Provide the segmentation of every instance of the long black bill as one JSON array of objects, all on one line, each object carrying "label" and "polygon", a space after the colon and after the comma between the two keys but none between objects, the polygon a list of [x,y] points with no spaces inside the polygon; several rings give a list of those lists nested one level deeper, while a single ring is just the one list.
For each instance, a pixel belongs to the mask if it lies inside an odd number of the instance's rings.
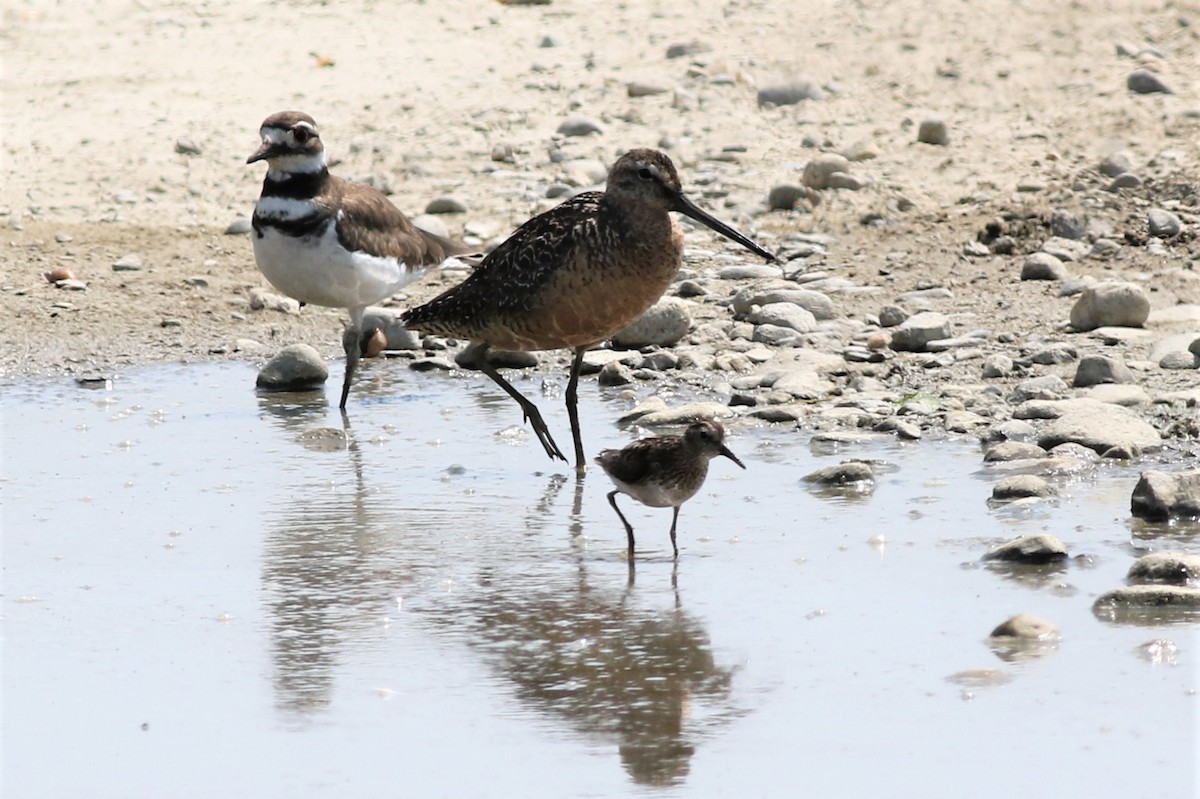
[{"label": "long black bill", "polygon": [[777,257],[738,231],[727,225],[697,206],[681,192],[676,197],[676,203],[672,209],[685,215],[703,224],[713,230],[745,247],[772,263]]},{"label": "long black bill", "polygon": [[722,443],[719,447],[720,454],[728,458],[744,469],[746,469],[745,465],[741,462],[739,458],[735,455]]}]

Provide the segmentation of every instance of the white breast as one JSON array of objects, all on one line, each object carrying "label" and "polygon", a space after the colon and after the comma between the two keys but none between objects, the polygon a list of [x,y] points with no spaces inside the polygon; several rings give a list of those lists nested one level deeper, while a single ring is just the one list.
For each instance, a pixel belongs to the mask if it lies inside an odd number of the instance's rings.
[{"label": "white breast", "polygon": [[667,489],[656,481],[652,480],[636,484],[631,484],[614,478],[610,475],[610,479],[618,490],[632,497],[644,505],[651,507],[673,507],[681,504],[694,495],[695,491],[690,492],[672,491]]},{"label": "white breast", "polygon": [[348,308],[362,307],[382,301],[428,271],[429,267],[421,266],[414,269],[397,259],[350,252],[344,249],[338,241],[334,225],[330,224],[320,236],[294,237],[285,235],[268,226],[252,234],[255,257],[258,268],[277,290],[304,303],[331,307]]}]

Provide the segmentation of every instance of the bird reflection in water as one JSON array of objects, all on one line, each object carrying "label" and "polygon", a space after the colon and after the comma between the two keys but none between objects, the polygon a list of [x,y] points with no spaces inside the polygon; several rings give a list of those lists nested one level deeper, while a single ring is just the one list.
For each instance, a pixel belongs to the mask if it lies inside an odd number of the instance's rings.
[{"label": "bird reflection in water", "polygon": [[[488,661],[516,690],[517,696],[531,708],[563,718],[576,730],[588,736],[616,737],[622,764],[635,783],[647,785],[677,785],[687,779],[697,740],[738,714],[730,700],[733,669],[718,665],[707,634],[699,621],[683,611],[675,572],[672,576],[672,605],[666,608],[647,607],[651,595],[640,596],[632,563],[626,588],[595,587],[589,583],[587,560],[579,556],[576,570],[526,576],[503,573],[494,567],[481,572],[475,586],[462,586],[435,611],[439,621],[485,652]],[[571,480],[576,489],[569,528],[582,556],[581,516],[582,480]],[[567,481],[552,479],[540,504],[546,505]],[[693,704],[705,705],[702,722],[692,717]]]},{"label": "bird reflection in water", "polygon": [[288,501],[267,510],[262,579],[264,600],[270,622],[270,644],[276,705],[292,722],[302,722],[331,705],[341,653],[349,637],[378,622],[379,597],[392,595],[407,579],[405,571],[390,560],[396,543],[384,532],[393,529],[390,509],[369,490],[363,476],[363,454],[344,413],[341,427],[320,426],[328,407],[323,396],[311,402],[298,402],[296,394],[262,394],[258,402],[263,415],[293,435],[293,441],[311,452],[346,452],[353,479],[343,489],[336,482],[346,482],[345,463],[332,470],[328,481],[302,482],[279,494]]}]

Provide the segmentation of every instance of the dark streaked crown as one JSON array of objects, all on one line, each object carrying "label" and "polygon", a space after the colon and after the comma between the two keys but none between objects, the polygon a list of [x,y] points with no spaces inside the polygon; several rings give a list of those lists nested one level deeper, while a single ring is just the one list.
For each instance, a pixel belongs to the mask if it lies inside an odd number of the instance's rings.
[{"label": "dark streaked crown", "polygon": [[608,193],[637,197],[641,199],[654,198],[657,202],[670,206],[682,191],[681,183],[673,163],[669,157],[660,151],[640,147],[628,152],[617,160],[609,172],[606,187]]}]

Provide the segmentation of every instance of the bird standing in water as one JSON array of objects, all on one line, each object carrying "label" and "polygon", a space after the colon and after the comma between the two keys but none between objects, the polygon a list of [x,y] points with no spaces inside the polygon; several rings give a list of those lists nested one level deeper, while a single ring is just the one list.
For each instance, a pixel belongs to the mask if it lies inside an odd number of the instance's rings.
[{"label": "bird standing in water", "polygon": [[572,431],[577,471],[586,469],[578,417],[577,390],[584,352],[627,326],[660,298],[682,265],[683,234],[668,212],[680,212],[773,262],[775,256],[739,232],[703,211],[684,195],[674,165],[664,153],[648,149],[634,149],[619,158],[609,172],[605,192],[585,192],[526,222],[491,254],[463,282],[423,305],[406,311],[401,319],[409,328],[431,334],[481,343],[479,367],[518,403],[549,457],[566,460],[536,406],[503,378],[487,360],[488,349],[536,351],[565,348],[575,351],[565,398]]},{"label": "bird standing in water", "polygon": [[343,337],[346,367],[339,408],[345,409],[354,371],[369,333],[362,328],[366,307],[383,300],[453,256],[468,253],[469,247],[419,229],[381,193],[372,187],[329,174],[324,147],[313,118],[301,112],[287,110],[268,117],[260,126],[261,145],[246,162],[267,161],[268,171],[252,219],[252,240],[257,267],[276,289],[304,304],[348,309],[351,321]]},{"label": "bird standing in water", "polygon": [[682,436],[663,436],[637,440],[619,450],[604,450],[594,459],[617,487],[606,496],[626,528],[629,559],[634,558],[635,540],[632,527],[616,503],[617,493],[624,493],[649,507],[673,507],[673,515],[670,534],[674,555],[677,559],[676,528],[680,506],[698,492],[706,478],[710,459],[719,456],[725,456],[745,470],[744,464],[724,445],[725,429],[716,421],[707,420],[692,423]]}]

